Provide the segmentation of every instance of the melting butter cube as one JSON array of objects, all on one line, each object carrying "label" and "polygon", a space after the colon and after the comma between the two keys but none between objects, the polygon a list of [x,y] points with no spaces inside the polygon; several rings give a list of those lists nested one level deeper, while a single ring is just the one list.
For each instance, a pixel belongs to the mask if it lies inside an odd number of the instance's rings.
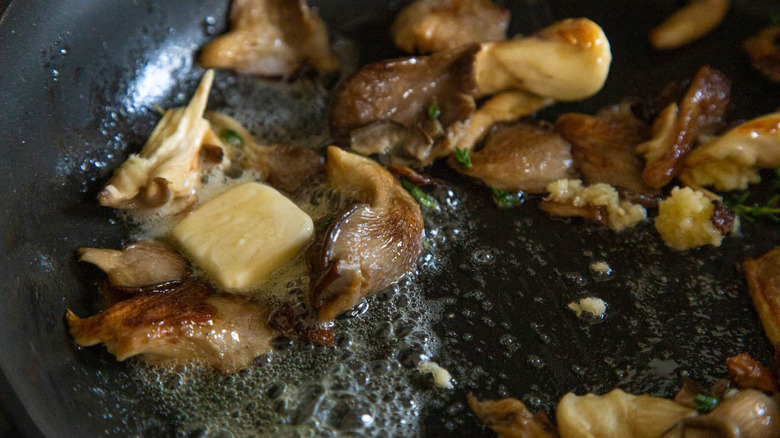
[{"label": "melting butter cube", "polygon": [[231,189],[204,204],[173,228],[173,236],[185,253],[221,287],[234,292],[246,292],[262,283],[267,276],[293,258],[307,245],[313,234],[313,223],[311,218],[291,201],[271,187],[257,183],[247,183]]}]

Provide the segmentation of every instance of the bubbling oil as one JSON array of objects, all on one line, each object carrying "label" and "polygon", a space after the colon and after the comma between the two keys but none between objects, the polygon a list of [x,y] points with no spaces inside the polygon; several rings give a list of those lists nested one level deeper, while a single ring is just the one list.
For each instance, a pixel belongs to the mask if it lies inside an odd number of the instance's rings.
[{"label": "bubbling oil", "polygon": [[[295,339],[277,339],[271,352],[255,359],[253,365],[234,373],[224,373],[196,363],[171,369],[133,361],[131,375],[163,413],[167,422],[175,424],[178,436],[219,437],[257,436],[410,436],[419,434],[422,409],[443,393],[415,368],[420,361],[437,358],[441,353],[441,342],[432,327],[441,318],[442,304],[425,298],[419,278],[435,275],[442,263],[441,253],[456,237],[466,220],[454,191],[440,188],[435,194],[440,200],[440,208],[425,213],[427,245],[417,270],[330,323],[338,336],[334,347],[315,346]],[[325,143],[326,93],[323,88],[304,81],[287,85],[250,83],[241,78],[231,76],[214,86],[227,106],[224,111],[251,128],[266,143],[283,142],[303,147],[322,147]],[[305,261],[303,254],[273,274],[256,293],[266,299],[302,305],[309,279]],[[330,219],[349,204],[349,200],[324,184],[307,188],[293,198],[294,202],[312,218],[318,233],[324,232]],[[195,207],[237,185],[262,179],[259,173],[246,169],[239,177],[215,167],[204,176]],[[132,213],[123,218],[134,226],[130,239],[166,238],[177,221],[175,217]],[[271,99],[282,108],[299,107],[305,100],[309,113],[293,115],[288,111],[258,111],[256,104]],[[278,129],[293,118],[314,118],[305,136],[297,129]],[[153,420],[142,419],[140,430],[157,430]]]}]

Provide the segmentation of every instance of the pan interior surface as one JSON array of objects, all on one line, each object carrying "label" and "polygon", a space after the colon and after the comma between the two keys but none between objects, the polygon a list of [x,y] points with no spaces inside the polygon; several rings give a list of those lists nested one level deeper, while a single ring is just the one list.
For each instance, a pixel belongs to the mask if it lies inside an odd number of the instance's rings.
[{"label": "pan interior surface", "polygon": [[[203,0],[187,2],[105,2],[84,0],[76,7],[67,2],[12,3],[0,23],[0,93],[4,98],[0,120],[2,233],[0,327],[5,335],[0,346],[0,403],[22,432],[30,436],[242,436],[257,433],[306,433],[315,428],[336,433],[469,436],[485,433],[465,404],[467,392],[482,398],[517,397],[533,409],[551,410],[564,392],[604,392],[616,387],[632,392],[671,396],[685,377],[709,384],[724,375],[724,358],[746,351],[768,365],[772,356],[735,263],[760,255],[778,243],[777,229],[769,223],[743,223],[742,236],[725,240],[722,247],[678,252],[664,246],[650,224],[618,234],[592,225],[549,219],[528,199],[520,208],[496,209],[486,188],[438,164],[431,171],[443,183],[433,192],[443,209],[425,216],[433,246],[418,264],[419,273],[367,302],[368,308],[336,323],[340,346],[328,349],[296,344],[280,347],[243,372],[228,375],[200,369],[174,371],[118,362],[102,348],[77,349],[66,332],[63,317],[66,307],[83,316],[96,311],[95,271],[76,263],[75,250],[81,247],[118,247],[134,232],[116,214],[96,204],[95,194],[127,155],[138,150],[158,120],[154,104],[167,108],[186,103],[204,71],[193,60],[202,45],[226,29],[228,2]],[[666,53],[653,52],[646,44],[645,33],[679,5],[674,1],[563,2],[506,1],[513,14],[509,35],[527,34],[563,17],[585,16],[601,24],[611,41],[614,63],[604,91],[584,102],[554,106],[540,116],[549,119],[570,111],[592,113],[627,96],[646,95],[674,80],[689,78],[705,63],[723,71],[733,81],[733,120],[745,119],[776,110],[780,92],[753,71],[740,49],[741,42],[765,24],[777,7],[769,1],[736,1],[724,24],[708,37],[689,47]],[[283,83],[220,72],[208,108],[227,111],[252,127],[265,141],[324,147],[330,141],[327,130],[328,82],[304,79]],[[386,32],[399,3],[372,1],[311,2],[344,46],[344,56],[360,64],[398,56]],[[457,382],[454,391],[437,390],[411,366],[424,355],[448,369]],[[607,317],[594,325],[577,319],[565,305],[586,295],[600,297],[608,303]],[[613,273],[605,276],[590,271],[591,262],[607,261]]]}]

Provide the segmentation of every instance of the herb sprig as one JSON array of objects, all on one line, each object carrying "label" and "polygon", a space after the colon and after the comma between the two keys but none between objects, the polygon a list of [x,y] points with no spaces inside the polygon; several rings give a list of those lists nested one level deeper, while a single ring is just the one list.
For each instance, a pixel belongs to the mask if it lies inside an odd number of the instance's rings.
[{"label": "herb sprig", "polygon": [[242,147],[244,143],[244,139],[234,130],[230,129],[223,129],[220,133],[220,138],[226,143],[232,146],[237,147]]},{"label": "herb sprig", "polygon": [[490,189],[494,203],[501,208],[510,208],[519,205],[521,205],[524,201],[521,195],[517,193],[511,193],[505,190],[498,189],[490,186]]},{"label": "herb sprig", "polygon": [[434,100],[430,106],[429,106],[427,111],[428,117],[430,120],[435,121],[440,117],[441,113],[441,109],[436,100]]},{"label": "herb sprig", "polygon": [[455,159],[460,165],[461,169],[469,169],[473,166],[470,155],[469,149],[465,148],[461,149],[462,148],[455,148],[454,155]]},{"label": "herb sprig", "polygon": [[[780,223],[780,193],[776,194],[767,200],[763,205],[756,202],[749,204],[747,202],[751,195],[751,191],[745,191],[737,201],[728,206],[739,216],[748,221],[754,222],[759,217],[764,216],[776,223]],[[780,190],[780,169],[775,169],[775,177],[770,184],[775,191]]]},{"label": "herb sprig", "polygon": [[402,184],[405,189],[411,194],[420,205],[426,208],[430,209],[434,209],[438,208],[438,203],[434,197],[426,193],[421,189],[417,186],[410,182],[406,180],[402,180]]},{"label": "herb sprig", "polygon": [[705,414],[711,411],[720,403],[720,399],[714,396],[710,396],[702,394],[700,394],[695,397],[694,401],[696,406],[696,410],[701,414]]}]

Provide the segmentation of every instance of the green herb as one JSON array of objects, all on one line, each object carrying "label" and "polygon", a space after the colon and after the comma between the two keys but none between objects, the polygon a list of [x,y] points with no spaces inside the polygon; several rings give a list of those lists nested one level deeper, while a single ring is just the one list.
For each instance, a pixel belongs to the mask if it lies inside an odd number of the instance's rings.
[{"label": "green herb", "polygon": [[711,411],[718,405],[720,401],[717,397],[704,395],[705,394],[699,394],[694,399],[697,411],[702,414],[705,414]]},{"label": "green herb", "polygon": [[455,154],[455,159],[460,165],[462,169],[470,169],[473,165],[471,161],[469,149],[465,148],[461,149],[456,147],[454,154]]},{"label": "green herb", "polygon": [[441,114],[441,110],[437,102],[434,100],[432,104],[428,107],[428,118],[435,121],[439,118]]},{"label": "green herb", "polygon": [[430,209],[434,209],[438,207],[438,203],[434,197],[424,192],[418,187],[407,180],[403,180],[402,183],[403,187],[416,199],[419,204],[426,208]]},{"label": "green herb", "polygon": [[523,198],[516,193],[511,193],[507,191],[494,188],[495,187],[490,187],[494,203],[501,208],[508,208],[523,204]]},{"label": "green herb", "polygon": [[155,112],[156,112],[161,116],[163,116],[164,115],[166,111],[159,105],[155,103],[151,105]]},{"label": "green herb", "polygon": [[229,129],[223,129],[220,133],[220,138],[226,143],[232,146],[238,147],[242,147],[244,143],[243,139],[235,130]]},{"label": "green herb", "polygon": [[431,245],[430,242],[426,236],[423,236],[422,241],[423,247],[424,249],[428,249]]},{"label": "green herb", "polygon": [[735,204],[729,205],[735,213],[741,217],[749,221],[755,221],[756,217],[764,216],[768,217],[772,221],[780,223],[780,194],[774,196],[768,200],[766,204],[762,205],[757,203],[751,205],[745,204],[751,193],[748,191],[741,196]]},{"label": "green herb", "polygon": [[323,228],[327,229],[328,228],[331,226],[335,218],[335,216],[331,216],[330,218],[326,220],[323,224]]}]

